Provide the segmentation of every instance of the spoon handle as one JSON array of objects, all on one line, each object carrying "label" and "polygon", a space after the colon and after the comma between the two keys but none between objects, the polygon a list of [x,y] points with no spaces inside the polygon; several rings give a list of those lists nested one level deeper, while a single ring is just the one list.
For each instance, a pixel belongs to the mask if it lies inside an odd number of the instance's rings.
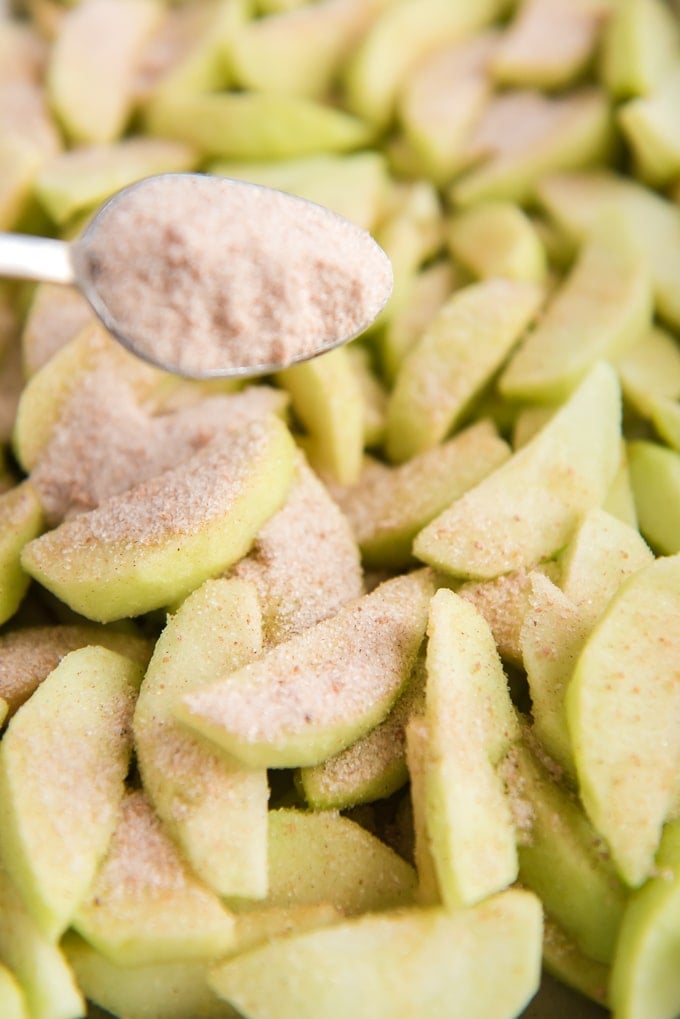
[{"label": "spoon handle", "polygon": [[75,283],[75,273],[71,262],[70,245],[65,241],[35,236],[0,232],[0,277],[6,277],[66,284]]}]

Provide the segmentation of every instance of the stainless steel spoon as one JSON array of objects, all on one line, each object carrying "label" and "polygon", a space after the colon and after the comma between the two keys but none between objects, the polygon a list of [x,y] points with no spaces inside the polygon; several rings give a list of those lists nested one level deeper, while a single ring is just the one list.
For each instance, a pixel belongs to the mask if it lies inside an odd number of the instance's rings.
[{"label": "stainless steel spoon", "polygon": [[[393,281],[389,259],[369,234],[353,224],[343,221],[349,231],[347,245],[361,243],[365,261],[361,274],[373,290],[373,303],[369,315],[354,322],[352,331],[344,335],[327,334],[315,343],[314,349],[290,357],[284,362],[272,359],[266,363],[250,363],[243,357],[243,363],[205,367],[200,364],[191,367],[169,362],[166,354],[162,359],[135,331],[135,324],[124,326],[108,305],[102,293],[105,289],[99,263],[96,272],[90,271],[91,261],[87,256],[101,236],[103,222],[137,187],[149,188],[162,179],[171,178],[189,182],[196,178],[204,188],[207,182],[216,189],[216,201],[227,178],[188,173],[184,174],[163,174],[141,180],[118,192],[95,213],[81,237],[72,242],[21,234],[0,233],[0,276],[76,286],[87,300],[95,313],[113,337],[134,354],[172,373],[195,378],[224,377],[249,377],[275,373],[288,366],[317,356],[349,341],[364,331],[378,315],[390,296]],[[306,209],[316,209],[315,215],[328,216],[330,226],[341,219],[337,214],[298,197],[248,182],[229,180],[229,185],[252,200],[253,195],[272,196],[294,203],[295,214],[304,216]],[[342,233],[338,250],[342,253]]]}]

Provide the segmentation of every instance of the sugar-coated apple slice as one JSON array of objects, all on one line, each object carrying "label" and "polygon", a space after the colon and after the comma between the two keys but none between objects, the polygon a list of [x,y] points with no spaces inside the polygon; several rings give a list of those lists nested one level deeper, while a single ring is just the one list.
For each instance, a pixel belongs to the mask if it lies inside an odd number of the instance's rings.
[{"label": "sugar-coated apple slice", "polygon": [[382,128],[388,125],[393,116],[401,81],[411,68],[443,44],[466,38],[492,21],[505,5],[502,0],[486,0],[473,4],[452,4],[442,0],[401,0],[390,4],[363,37],[344,70],[343,80],[348,106],[360,116]]},{"label": "sugar-coated apple slice", "polygon": [[207,444],[183,463],[104,501],[94,510],[73,517],[25,546],[21,563],[32,576],[78,613],[102,623],[176,603],[210,577],[220,574],[246,553],[262,524],[282,505],[291,482],[295,447],[288,430],[278,417],[272,415]]},{"label": "sugar-coated apple slice", "polygon": [[7,967],[0,963],[0,1004],[4,1019],[28,1019],[24,994],[14,975]]},{"label": "sugar-coated apple slice", "polygon": [[26,311],[21,336],[22,360],[26,381],[59,349],[79,332],[89,322],[93,321],[94,313],[83,295],[73,286],[42,282],[35,287]]},{"label": "sugar-coated apple slice", "polygon": [[62,948],[80,986],[89,1001],[112,1014],[130,1019],[204,1019],[236,1019],[234,1010],[211,990],[207,982],[208,964],[204,961],[179,961],[133,966],[122,966],[115,963],[72,931],[67,933],[62,942]]},{"label": "sugar-coated apple slice", "polygon": [[45,526],[43,510],[35,489],[29,480],[25,480],[7,491],[0,494],[0,623],[4,623],[14,615],[27,591],[31,578],[21,565],[20,557],[24,546],[42,532]]},{"label": "sugar-coated apple slice", "polygon": [[426,661],[425,721],[427,728],[424,768],[425,825],[443,902],[449,908],[472,905],[509,886],[518,877],[515,830],[503,784],[494,767],[520,732],[496,646],[487,624],[472,604],[444,587],[434,595],[430,607]]},{"label": "sugar-coated apple slice", "polygon": [[381,217],[390,182],[384,155],[373,149],[354,153],[337,154],[322,153],[305,157],[251,162],[217,161],[210,165],[211,172],[232,178],[247,180],[294,194],[327,207],[367,230],[373,230]]},{"label": "sugar-coated apple slice", "polygon": [[662,827],[678,797],[680,753],[680,689],[675,679],[680,639],[680,554],[659,559],[627,579],[609,604],[582,650],[566,695],[567,715],[577,768],[581,798],[592,823],[606,841],[619,872],[627,883],[637,888],[651,873]]},{"label": "sugar-coated apple slice", "polygon": [[615,215],[603,219],[582,246],[575,264],[550,301],[539,323],[528,335],[511,358],[499,381],[500,392],[509,399],[546,402],[560,401],[568,395],[598,359],[612,360],[635,344],[650,327],[653,307],[651,284],[647,262],[625,220]]},{"label": "sugar-coated apple slice", "polygon": [[496,81],[504,87],[529,86],[550,90],[567,86],[582,75],[597,49],[601,32],[608,10],[606,1],[574,4],[567,0],[522,0],[510,25],[504,34],[493,61],[493,74]]},{"label": "sugar-coated apple slice", "polygon": [[536,228],[526,212],[514,203],[505,201],[487,201],[455,214],[450,220],[447,230],[447,243],[454,257],[477,277],[486,278],[497,276],[513,279],[521,279],[540,284],[546,281],[547,269],[547,256],[544,244]]},{"label": "sugar-coated apple slice", "polygon": [[253,660],[261,650],[261,626],[257,592],[247,581],[219,579],[206,581],[183,602],[161,632],[140,689],[133,724],[137,760],[144,787],[156,811],[198,875],[220,895],[262,897],[267,889],[267,808],[269,791],[265,769],[246,769],[176,722],[172,709],[174,702],[184,693],[195,690]]},{"label": "sugar-coated apple slice", "polygon": [[537,183],[547,172],[596,164],[602,161],[611,145],[612,133],[608,100],[604,92],[595,87],[587,87],[556,96],[543,95],[537,91],[518,89],[499,94],[489,105],[469,143],[471,152],[482,157],[481,165],[474,167],[455,180],[448,191],[455,206],[469,207],[483,200],[504,199],[524,203],[532,198]]},{"label": "sugar-coated apple slice", "polygon": [[9,630],[0,636],[0,694],[7,703],[10,716],[26,701],[66,654],[79,648],[94,645],[106,647],[138,663],[141,667],[145,667],[151,655],[152,645],[150,641],[138,634],[85,623],[63,624],[48,624],[25,626]]},{"label": "sugar-coated apple slice", "polygon": [[245,160],[283,159],[328,152],[348,152],[366,147],[372,141],[372,130],[362,119],[329,104],[295,96],[280,95],[272,92],[230,90],[196,95],[161,95],[147,106],[144,116],[144,127],[149,134],[181,141],[195,147],[206,157]]},{"label": "sugar-coated apple slice", "polygon": [[412,866],[383,842],[357,823],[335,811],[308,811],[291,808],[270,810],[268,844],[269,888],[267,896],[261,903],[243,901],[239,906],[239,912],[263,909],[278,909],[329,903],[341,914],[352,915],[401,907],[413,903],[416,875]]},{"label": "sugar-coated apple slice", "polygon": [[292,767],[316,764],[358,739],[385,718],[410,675],[424,635],[429,601],[435,587],[429,570],[420,570],[384,582],[370,593],[343,606],[337,614],[305,630],[266,653],[261,658],[217,682],[182,697],[174,709],[179,719],[251,766]]},{"label": "sugar-coated apple slice", "polygon": [[347,349],[342,347],[315,358],[292,366],[277,374],[277,381],[290,395],[292,409],[306,431],[305,444],[310,463],[322,474],[341,484],[350,484],[357,480],[360,471],[364,436],[364,408],[363,395]]},{"label": "sugar-coated apple slice", "polygon": [[14,884],[4,868],[0,865],[0,959],[14,974],[22,990],[29,1019],[81,1019],[86,1013],[86,1005],[73,973],[59,945],[40,931]]},{"label": "sugar-coated apple slice", "polygon": [[631,895],[623,918],[611,975],[610,988],[611,1005],[615,1015],[621,1019],[671,1019],[680,1012],[680,975],[677,965],[677,946],[680,939],[680,820],[669,821],[664,830],[656,859],[656,873],[638,890]]},{"label": "sugar-coated apple slice", "polygon": [[490,898],[476,907],[449,912],[441,908],[408,909],[377,915],[367,915],[320,930],[280,939],[214,967],[209,981],[218,993],[252,1019],[343,1019],[350,1014],[360,1019],[391,1019],[396,1015],[445,1015],[451,1019],[509,1019],[519,1013],[536,991],[540,978],[541,931],[542,921],[540,902],[530,893],[515,889]]},{"label": "sugar-coated apple slice", "polygon": [[159,24],[163,11],[162,5],[154,0],[88,0],[72,9],[60,22],[58,33],[51,48],[47,76],[47,87],[52,105],[68,135],[75,141],[93,142],[110,141],[122,135],[132,111],[135,68],[144,43]]},{"label": "sugar-coated apple slice", "polygon": [[562,983],[575,990],[599,1005],[606,1007],[608,1003],[608,989],[610,977],[610,967],[590,958],[582,952],[574,942],[550,916],[544,914],[543,964],[545,971]]},{"label": "sugar-coated apple slice", "polygon": [[521,569],[504,574],[490,580],[474,581],[467,581],[455,587],[458,594],[471,602],[486,620],[491,629],[502,660],[514,665],[522,665],[521,633],[524,617],[527,611],[532,577],[537,572],[543,572],[546,567],[539,567],[534,570]]},{"label": "sugar-coated apple slice", "polygon": [[89,211],[122,188],[144,177],[158,173],[187,171],[195,168],[197,160],[195,152],[191,147],[179,142],[135,136],[112,143],[102,143],[79,146],[59,154],[44,164],[35,182],[36,197],[56,223],[65,224],[74,216]]},{"label": "sugar-coated apple slice", "polygon": [[537,185],[536,192],[539,202],[570,237],[580,239],[590,231],[604,210],[610,207],[627,219],[632,233],[649,263],[657,312],[672,325],[680,326],[680,209],[666,197],[629,178],[625,178],[607,170],[578,171],[546,174]]},{"label": "sugar-coated apple slice", "polygon": [[294,480],[285,503],[260,530],[250,553],[235,565],[233,575],[251,582],[257,591],[262,615],[263,643],[269,646],[288,639],[298,632],[334,614],[346,602],[361,595],[364,590],[359,550],[349,523],[323,484],[309,466],[301,452],[297,455]]},{"label": "sugar-coated apple slice", "polygon": [[667,75],[680,53],[680,29],[673,12],[662,0],[625,0],[613,5],[604,31],[599,58],[599,74],[614,98],[619,99],[648,94]]},{"label": "sugar-coated apple slice", "polygon": [[110,842],[107,854],[74,916],[73,927],[91,944],[118,965],[146,965],[171,961],[211,960],[228,951],[234,943],[234,918],[220,900],[192,871],[165,830],[142,790],[132,790],[125,795],[117,825]]},{"label": "sugar-coated apple slice", "polygon": [[403,568],[413,564],[412,543],[417,533],[452,502],[508,458],[510,450],[490,421],[481,421],[465,429],[450,439],[416,455],[404,463],[394,466],[386,465],[376,459],[365,459],[362,472],[356,484],[338,492],[337,498],[353,529],[362,552],[363,562],[370,567]]},{"label": "sugar-coated apple slice", "polygon": [[406,298],[399,301],[397,309],[392,311],[382,330],[377,333],[375,338],[378,346],[380,369],[389,383],[393,382],[405,354],[416,342],[422,333],[429,325],[456,285],[457,272],[449,258],[440,258],[431,263],[424,265],[412,272],[407,287]]},{"label": "sugar-coated apple slice", "polygon": [[680,129],[678,125],[677,108],[680,101],[680,51],[676,62],[651,95],[634,99],[619,106],[617,117],[621,130],[632,152],[637,176],[652,187],[660,188],[674,181],[680,173]]},{"label": "sugar-coated apple slice", "polygon": [[538,312],[543,298],[543,291],[534,284],[518,280],[490,279],[454,291],[423,335],[402,361],[388,402],[386,448],[392,462],[402,462],[442,441],[456,426],[475,398],[488,383]]},{"label": "sugar-coated apple slice", "polygon": [[300,769],[296,777],[296,782],[306,801],[314,810],[342,809],[388,797],[408,782],[405,729],[411,716],[422,709],[424,698],[424,663],[421,655],[416,663],[411,679],[386,718],[367,734],[343,750],[317,765]]},{"label": "sugar-coated apple slice", "polygon": [[114,829],[130,760],[132,711],[142,673],[141,667],[125,657],[96,645],[69,653],[13,717],[0,745],[0,856],[41,929],[55,939],[63,933],[96,872]]},{"label": "sugar-coated apple slice", "polygon": [[554,555],[569,540],[585,512],[603,503],[621,460],[621,414],[619,385],[612,369],[603,363],[596,365],[543,429],[513,456],[455,502],[421,531],[414,541],[415,556],[455,576],[489,578],[523,567],[530,567]]},{"label": "sugar-coated apple slice", "polygon": [[628,455],[631,479],[640,529],[653,548],[661,555],[671,555],[680,552],[680,451],[668,448],[658,443],[645,440],[636,440],[628,443]]},{"label": "sugar-coated apple slice", "polygon": [[559,784],[531,748],[529,742],[521,741],[513,745],[500,767],[513,808],[518,837],[519,882],[534,891],[541,900],[545,910],[563,929],[585,955],[605,964],[610,963],[615,947],[617,934],[627,897],[627,890],[619,879],[597,833],[592,827],[573,793]]},{"label": "sugar-coated apple slice", "polygon": [[248,20],[234,34],[229,46],[229,58],[234,81],[241,88],[276,92],[280,94],[323,99],[359,40],[382,9],[388,5],[388,0],[334,0],[330,3],[305,5],[277,16]]}]

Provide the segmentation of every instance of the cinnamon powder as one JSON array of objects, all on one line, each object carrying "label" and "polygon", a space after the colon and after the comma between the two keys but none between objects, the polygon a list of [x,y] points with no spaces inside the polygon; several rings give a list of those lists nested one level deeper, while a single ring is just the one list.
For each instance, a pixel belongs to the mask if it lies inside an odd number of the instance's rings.
[{"label": "cinnamon powder", "polygon": [[174,367],[183,375],[202,376],[242,368],[249,372],[292,363],[365,329],[380,311],[392,288],[392,270],[387,256],[367,232],[325,208],[284,193],[245,182],[199,174],[166,174],[141,181],[105,206],[93,231],[85,233],[74,249],[75,261],[97,291],[93,301],[112,331],[130,337],[137,353],[153,362]]}]

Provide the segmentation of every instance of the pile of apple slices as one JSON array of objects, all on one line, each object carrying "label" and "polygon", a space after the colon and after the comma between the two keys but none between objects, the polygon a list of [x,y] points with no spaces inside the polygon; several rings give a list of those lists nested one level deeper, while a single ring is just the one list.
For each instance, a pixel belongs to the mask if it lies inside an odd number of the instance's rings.
[{"label": "pile of apple slices", "polygon": [[660,0],[136,0],[25,0],[22,15],[0,14],[0,228],[75,237],[95,207],[119,188],[157,171],[203,170],[271,185],[327,205],[372,232],[393,261],[395,292],[374,326],[353,344],[254,383],[180,380],[133,358],[108,335],[73,289],[0,284],[0,1012],[4,1019],[80,1019],[95,1005],[120,1019],[387,1019],[514,1019],[541,991],[543,969],[585,997],[622,1019],[676,1019],[680,1006],[680,29],[677,6]]}]

